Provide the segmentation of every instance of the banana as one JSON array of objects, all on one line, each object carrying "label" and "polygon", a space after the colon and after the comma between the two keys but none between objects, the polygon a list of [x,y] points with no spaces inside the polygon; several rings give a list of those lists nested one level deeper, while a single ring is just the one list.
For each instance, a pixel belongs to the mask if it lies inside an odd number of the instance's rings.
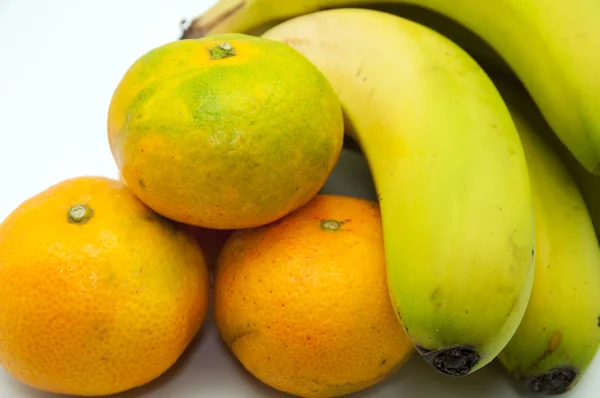
[{"label": "banana", "polygon": [[575,182],[551,146],[542,139],[544,120],[525,92],[515,81],[494,75],[493,79],[510,111],[522,141],[530,175],[534,206],[536,238],[536,249],[534,286],[524,318],[512,339],[498,357],[501,363],[533,392],[551,394],[562,394],[577,384],[594,358],[600,344],[600,249],[588,210]]},{"label": "banana", "polygon": [[514,75],[514,73],[501,56],[486,42],[470,30],[453,20],[441,14],[425,8],[407,4],[399,3],[392,3],[384,4],[376,3],[371,5],[367,4],[362,7],[386,12],[402,17],[426,26],[440,33],[463,48],[472,57],[486,70],[491,70],[497,74],[503,74]]},{"label": "banana", "polygon": [[546,128],[541,135],[554,142],[553,148],[557,151],[563,162],[575,180],[586,204],[591,218],[594,225],[597,237],[600,238],[600,176],[596,176],[590,173],[586,170],[580,164],[556,137],[546,124],[544,124]]},{"label": "banana", "polygon": [[561,140],[587,170],[596,175],[600,175],[600,80],[596,76],[600,66],[600,24],[597,17],[600,13],[600,0],[497,0],[491,1],[467,0],[221,0],[204,14],[194,19],[181,38],[189,38],[224,32],[238,32],[243,33],[258,29],[266,23],[273,23],[326,8],[366,6],[387,3],[401,3],[422,6],[446,16],[465,26],[491,45],[513,70],[531,94],[542,113]]},{"label": "banana", "polygon": [[334,9],[302,16],[282,23],[264,33],[262,37],[284,42],[296,49],[317,66],[331,82],[343,105],[348,132],[356,140],[367,160],[378,195],[382,215],[390,296],[400,319],[418,350],[428,363],[441,373],[451,376],[465,376],[488,364],[508,342],[522,319],[533,283],[534,218],[527,168],[521,143],[509,113],[494,85],[482,69],[466,52],[439,33],[411,21],[382,12],[362,9]]},{"label": "banana", "polygon": [[553,151],[557,154],[575,181],[585,202],[595,229],[596,236],[600,239],[600,177],[589,173],[577,160],[559,139],[540,113],[536,105],[520,82],[510,77],[497,75],[499,71],[493,68],[487,71],[493,76],[495,81],[502,79],[509,82],[503,85],[509,84],[515,86],[514,91],[520,91],[519,95],[512,97],[518,100],[518,105],[521,113],[525,115],[530,115],[527,121],[533,131],[545,140],[545,142],[552,147]]},{"label": "banana", "polygon": [[[586,203],[593,223],[594,225],[597,237],[600,238],[600,177],[592,175],[582,168],[580,164],[576,161],[567,166],[575,179]],[[568,155],[571,155],[569,151]]]}]

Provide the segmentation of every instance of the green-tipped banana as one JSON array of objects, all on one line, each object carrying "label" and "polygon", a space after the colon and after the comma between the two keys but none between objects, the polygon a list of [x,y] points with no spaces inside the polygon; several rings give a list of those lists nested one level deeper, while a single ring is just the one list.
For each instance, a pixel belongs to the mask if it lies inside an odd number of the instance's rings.
[{"label": "green-tipped banana", "polygon": [[495,81],[510,110],[520,135],[524,147],[531,180],[534,205],[536,240],[535,276],[532,294],[523,320],[514,336],[499,356],[500,362],[532,392],[551,394],[561,394],[571,389],[580,379],[594,358],[600,344],[600,250],[588,211],[575,182],[550,145],[541,138],[544,132],[536,131],[545,122],[533,104],[527,97],[527,93],[514,82],[496,76]]},{"label": "green-tipped banana", "polygon": [[240,32],[245,33],[260,30],[262,26],[327,8],[368,6],[385,3],[403,3],[425,7],[455,20],[474,32],[494,48],[513,70],[528,90],[556,133],[583,166],[592,173],[600,175],[600,81],[597,77],[600,66],[600,24],[597,19],[600,14],[600,1],[592,0],[412,0],[220,0],[216,5],[194,20],[182,37],[189,38],[223,32]]},{"label": "green-tipped banana", "polygon": [[480,66],[459,47],[438,33],[421,25],[386,13],[362,9],[335,9],[306,15],[285,22],[266,32],[264,37],[285,42],[301,52],[321,70],[333,85],[343,105],[348,127],[366,156],[378,194],[382,213],[390,295],[408,333],[424,358],[441,373],[452,376],[464,376],[489,363],[506,345],[521,321],[531,290],[533,278],[533,207],[525,158],[517,132],[502,98]]}]

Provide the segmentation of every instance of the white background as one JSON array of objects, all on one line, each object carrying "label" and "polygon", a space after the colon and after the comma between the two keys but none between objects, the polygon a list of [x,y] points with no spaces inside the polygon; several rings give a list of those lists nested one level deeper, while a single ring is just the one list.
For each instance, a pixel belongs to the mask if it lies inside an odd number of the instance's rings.
[{"label": "white background", "polygon": [[[0,0],[0,221],[25,199],[66,178],[84,175],[101,175],[116,178],[118,174],[109,150],[106,134],[106,115],[111,95],[126,69],[141,55],[152,48],[179,38],[181,32],[179,22],[184,18],[192,18],[207,9],[214,2],[205,0],[178,0],[66,1]],[[119,396],[130,397],[278,397],[282,395],[256,381],[244,371],[221,345],[210,313],[204,331],[172,369],[153,383]],[[354,395],[362,397],[384,397],[505,398],[526,396],[496,362],[466,378],[455,380],[436,374],[415,355],[404,368],[383,383]],[[362,158],[346,151],[323,191],[374,198],[368,169]],[[586,398],[600,397],[600,355],[575,391],[564,396]],[[0,370],[0,397],[22,397],[49,398],[53,396],[26,387]]]}]

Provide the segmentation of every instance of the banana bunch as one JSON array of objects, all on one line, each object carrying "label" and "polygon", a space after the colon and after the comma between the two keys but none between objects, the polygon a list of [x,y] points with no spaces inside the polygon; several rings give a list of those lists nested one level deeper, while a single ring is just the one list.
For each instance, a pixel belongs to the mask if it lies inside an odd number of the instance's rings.
[{"label": "banana bunch", "polygon": [[289,44],[313,62],[331,82],[343,105],[347,135],[355,140],[369,165],[381,208],[390,298],[400,320],[422,358],[438,372],[451,377],[466,377],[496,359],[531,392],[558,394],[571,390],[585,373],[600,347],[600,249],[595,228],[600,226],[600,138],[600,81],[594,74],[600,66],[600,38],[600,3],[596,0],[499,0],[493,1],[463,0],[361,0],[222,0],[187,27],[182,40],[225,32],[254,34]]}]

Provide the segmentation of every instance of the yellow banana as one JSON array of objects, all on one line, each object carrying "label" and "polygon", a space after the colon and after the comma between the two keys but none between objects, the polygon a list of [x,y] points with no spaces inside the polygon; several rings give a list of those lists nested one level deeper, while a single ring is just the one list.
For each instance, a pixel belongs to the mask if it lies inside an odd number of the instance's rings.
[{"label": "yellow banana", "polygon": [[600,249],[588,211],[575,182],[551,146],[542,139],[544,120],[528,97],[526,92],[513,81],[505,78],[493,77],[495,82],[509,108],[523,144],[531,180],[535,216],[536,242],[535,276],[532,294],[524,317],[515,335],[498,357],[501,363],[533,392],[560,394],[569,390],[579,381],[594,358],[600,344]]},{"label": "yellow banana", "polygon": [[[559,139],[540,113],[536,105],[520,83],[514,79],[508,78],[512,85],[516,85],[515,90],[520,91],[518,104],[520,108],[520,113],[530,115],[528,122],[532,129],[549,144],[565,166],[576,182],[582,196],[585,202],[595,229],[596,236],[600,239],[600,177],[589,173],[577,160]],[[503,78],[490,70],[489,73],[494,73],[494,79],[497,80]]]},{"label": "yellow banana", "polygon": [[597,237],[600,238],[600,177],[592,175],[582,168],[578,162],[574,162],[569,166],[568,164],[567,166],[573,175],[576,181],[586,203],[592,220],[593,221]]},{"label": "yellow banana", "polygon": [[264,25],[327,8],[368,6],[373,4],[398,3],[418,5],[432,10],[459,22],[479,36],[498,52],[524,84],[556,133],[583,166],[592,173],[600,176],[600,80],[596,77],[600,66],[600,24],[597,19],[600,14],[600,0],[495,0],[491,1],[473,0],[235,0],[220,0],[216,5],[194,20],[182,37],[189,38],[224,32],[249,32]]},{"label": "yellow banana", "polygon": [[541,135],[550,143],[561,159],[573,177],[576,182],[586,204],[591,218],[595,228],[596,235],[600,240],[600,176],[593,175],[586,170],[581,165],[561,142],[557,138],[543,119],[538,123],[544,126]]},{"label": "yellow banana", "polygon": [[475,61],[457,45],[435,31],[405,19],[382,12],[362,9],[334,9],[302,16],[285,22],[264,33],[263,37],[284,42],[301,52],[321,70],[333,85],[343,105],[350,134],[355,137],[369,164],[381,206],[391,299],[409,335],[426,361],[441,373],[452,376],[464,376],[489,363],[505,346],[521,322],[531,290],[533,278],[533,208],[525,159],[519,138],[506,106],[489,78]]}]

